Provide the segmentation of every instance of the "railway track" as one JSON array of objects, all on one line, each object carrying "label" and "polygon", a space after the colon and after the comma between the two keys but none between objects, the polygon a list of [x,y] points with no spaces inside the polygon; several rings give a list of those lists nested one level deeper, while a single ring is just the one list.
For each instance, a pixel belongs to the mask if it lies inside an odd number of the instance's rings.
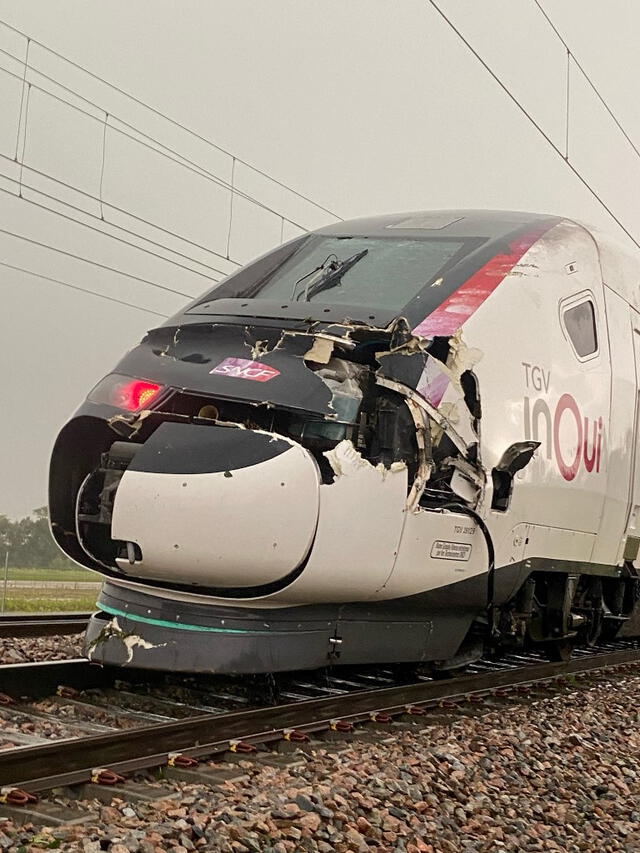
[{"label": "railway track", "polygon": [[91,614],[82,612],[54,612],[43,614],[36,614],[16,613],[0,615],[0,638],[9,637],[17,638],[28,637],[55,636],[69,635],[79,633],[85,630]]},{"label": "railway track", "polygon": [[[428,724],[431,717],[466,708],[490,708],[511,700],[511,695],[527,694],[534,696],[600,672],[630,669],[640,664],[640,645],[636,642],[610,644],[587,652],[566,663],[548,663],[535,656],[514,655],[502,662],[482,662],[466,674],[444,681],[423,677],[410,683],[397,683],[383,672],[376,674],[340,673],[316,680],[310,675],[294,678],[280,694],[287,702],[252,708],[245,695],[230,693],[199,678],[190,695],[199,697],[202,703],[197,705],[171,698],[179,688],[170,684],[138,686],[136,694],[116,687],[123,673],[95,667],[82,660],[0,667],[0,691],[15,700],[1,709],[4,721],[14,715],[29,715],[29,708],[21,697],[27,683],[34,686],[32,692],[48,695],[55,684],[65,685],[56,701],[68,703],[80,713],[69,725],[79,727],[79,733],[46,743],[15,743],[0,752],[0,786],[7,790],[45,791],[55,787],[79,785],[100,778],[101,773],[124,775],[137,771],[197,764],[198,759],[250,753],[282,744],[303,746],[312,738],[357,735],[362,726],[393,727],[399,724]],[[126,728],[115,728],[113,722],[92,723],[79,712],[97,703],[105,714],[130,720]],[[143,703],[138,709],[119,710],[118,699],[130,700],[132,696]],[[150,673],[129,672],[126,678],[149,680]],[[11,742],[12,734],[4,729],[3,737]],[[84,690],[78,694],[72,689],[74,684]],[[46,714],[31,707],[36,716]]]}]

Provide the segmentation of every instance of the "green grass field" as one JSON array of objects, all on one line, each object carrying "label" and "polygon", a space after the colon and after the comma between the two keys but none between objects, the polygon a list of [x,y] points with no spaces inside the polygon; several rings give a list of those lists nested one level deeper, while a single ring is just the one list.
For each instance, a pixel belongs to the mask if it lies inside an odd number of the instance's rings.
[{"label": "green grass field", "polygon": [[[22,612],[35,613],[75,611],[83,612],[95,610],[101,577],[98,574],[80,569],[76,570],[15,569],[9,571],[9,580],[23,580],[36,584],[40,581],[85,582],[97,583],[95,590],[40,587],[36,586],[30,589],[8,587],[4,607],[4,613]],[[3,575],[0,570],[0,602],[2,601],[3,587]]]},{"label": "green grass field", "polygon": [[35,595],[8,595],[5,604],[5,613],[18,613],[25,612],[30,613],[63,612],[67,611],[88,612],[96,610],[96,604],[97,594],[87,594],[85,590],[82,595],[60,595],[58,590],[58,596],[42,596],[40,590],[34,590]]},{"label": "green grass field", "polygon": [[[9,567],[7,576],[9,580],[38,581],[64,581],[73,582],[77,581],[100,582],[100,577],[98,574],[79,567],[75,568],[42,569],[40,568],[17,568]],[[4,577],[4,569],[0,566],[0,586]]]}]

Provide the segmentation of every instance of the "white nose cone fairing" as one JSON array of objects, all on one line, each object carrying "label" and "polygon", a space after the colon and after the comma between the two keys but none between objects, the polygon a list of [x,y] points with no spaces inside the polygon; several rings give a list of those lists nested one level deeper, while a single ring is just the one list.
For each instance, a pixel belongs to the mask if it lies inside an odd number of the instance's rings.
[{"label": "white nose cone fairing", "polygon": [[295,570],[304,561],[313,540],[318,518],[319,473],[313,457],[295,441],[268,433],[237,428],[163,423],[137,453],[119,484],[113,511],[112,538],[139,546],[133,566],[125,558],[116,560],[122,572],[145,579],[184,581],[187,570],[189,584],[212,588],[258,587],[279,581]]}]

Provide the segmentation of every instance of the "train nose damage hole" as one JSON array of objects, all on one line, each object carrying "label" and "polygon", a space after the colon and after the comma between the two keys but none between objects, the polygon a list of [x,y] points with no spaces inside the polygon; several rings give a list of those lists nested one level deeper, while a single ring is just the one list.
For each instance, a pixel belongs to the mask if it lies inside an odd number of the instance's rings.
[{"label": "train nose damage hole", "polygon": [[[139,448],[166,422],[220,426],[230,429],[265,431],[300,443],[315,458],[324,484],[331,484],[336,476],[327,456],[341,442],[346,441],[370,464],[388,469],[400,463],[408,468],[407,506],[412,511],[437,509],[454,500],[475,508],[481,501],[486,480],[479,456],[480,395],[473,367],[482,354],[465,346],[461,333],[446,338],[422,339],[414,335],[402,318],[385,330],[355,324],[332,327],[332,332],[305,333],[284,331],[273,345],[247,338],[247,347],[264,359],[270,352],[290,350],[324,391],[325,411],[305,411],[272,403],[264,391],[264,399],[248,400],[212,399],[179,390],[163,399],[158,409],[113,415],[108,424],[117,437],[101,454],[99,465],[89,472],[79,492],[77,522],[78,538],[84,550],[100,567],[121,573],[124,559],[131,567],[143,558],[137,543],[113,541],[110,531],[119,484]],[[507,488],[498,483],[499,496]],[[499,475],[509,477],[507,469]]]}]

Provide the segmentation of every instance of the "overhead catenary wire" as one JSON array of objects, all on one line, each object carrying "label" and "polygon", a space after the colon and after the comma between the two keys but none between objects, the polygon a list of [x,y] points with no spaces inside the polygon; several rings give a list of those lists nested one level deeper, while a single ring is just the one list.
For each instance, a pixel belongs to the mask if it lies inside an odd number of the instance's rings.
[{"label": "overhead catenary wire", "polygon": [[539,0],[533,0],[533,1],[567,52],[567,55],[579,70],[600,102],[634,151],[636,155],[640,157],[640,150],[609,105],[604,97],[601,93],[584,67],[579,61],[555,24],[546,11]]},{"label": "overhead catenary wire", "polygon": [[[203,245],[189,239],[178,233],[150,221],[114,204],[104,201],[103,205],[110,209],[123,214],[135,220],[195,247],[216,256],[225,261],[230,260]],[[23,166],[25,170],[73,191],[100,204],[99,197],[43,172],[25,164],[17,164]],[[133,235],[154,245],[164,247],[163,245],[136,233],[123,229]],[[166,247],[168,251],[178,254],[206,267],[209,265]],[[67,206],[76,207],[56,197],[50,196],[54,201]],[[210,266],[207,268],[226,276],[228,272]],[[108,220],[100,220],[116,228],[123,228]],[[16,182],[12,178],[0,173],[0,178]],[[35,192],[43,192],[37,188],[26,187]],[[0,152],[0,159],[10,159]],[[234,265],[239,266],[239,262],[231,261]],[[88,211],[86,215],[93,216]],[[22,185],[27,186],[23,180]]]},{"label": "overhead catenary wire", "polygon": [[[15,193],[8,189],[0,187],[0,191],[21,202],[33,205],[41,209],[52,213],[61,218],[87,228],[96,234],[101,235],[133,248],[158,259],[164,261],[193,274],[215,283],[220,280],[213,275],[207,274],[146,248],[136,243],[129,241],[59,211],[37,201]],[[102,220],[84,209],[53,196],[34,186],[27,184],[23,180],[21,184],[22,188],[38,194],[56,203],[103,222],[110,227],[124,231],[137,239],[143,240],[186,258],[192,261],[206,267],[207,265],[151,240],[107,220]],[[19,180],[0,173],[0,179],[15,184],[19,184]],[[223,276],[229,274],[214,268],[209,269]]]},{"label": "overhead catenary wire", "polygon": [[482,57],[469,41],[440,7],[435,0],[426,0],[440,16],[467,48],[518,109],[529,121],[589,192],[635,245],[640,249],[640,243],[581,173],[564,154],[542,127],[520,102],[508,87]]},{"label": "overhead catenary wire", "polygon": [[110,272],[161,290],[190,299],[196,298],[194,294],[190,294],[152,281],[133,274],[81,256],[63,249],[38,241],[33,238],[10,231],[6,229],[0,228],[0,234],[24,241],[40,247]]},{"label": "overhead catenary wire", "polygon": [[45,51],[104,85],[161,118],[195,138],[230,158],[234,157],[239,163],[303,200],[307,202],[338,220],[343,220],[339,215],[281,181],[218,145],[191,128],[161,111],[88,69],[88,68],[72,60],[40,41],[4,21],[0,21],[2,26],[27,40],[28,44],[33,43]]},{"label": "overhead catenary wire", "polygon": [[0,267],[8,269],[31,276],[77,291],[115,303],[125,307],[161,317],[166,319],[169,315],[115,297],[58,279],[44,274],[2,261],[0,261]]},{"label": "overhead catenary wire", "polygon": [[26,86],[26,80],[27,70],[29,66],[29,52],[31,44],[31,40],[27,36],[27,41],[23,66],[23,73],[21,93],[16,140],[15,151],[15,159],[17,159],[18,151],[19,147],[20,131],[22,120],[23,111]]},{"label": "overhead catenary wire", "polygon": [[[215,184],[240,196],[260,208],[279,218],[284,216],[285,220],[304,231],[307,227],[262,202],[244,191],[232,187],[230,183],[205,167],[177,151],[164,143],[110,112],[110,117],[137,135],[133,135],[111,123],[108,129],[127,138]],[[32,81],[27,81],[27,85],[61,103],[73,110],[101,124],[104,122],[104,115],[97,116]],[[28,66],[30,70],[102,113],[108,113],[105,108],[68,87],[33,66]],[[9,51],[0,47],[0,53],[18,62],[22,61]],[[18,80],[23,79],[18,75],[1,66],[0,71]]]},{"label": "overhead catenary wire", "polygon": [[[227,235],[227,253],[223,255],[178,233],[137,215],[123,208],[105,201],[103,194],[104,177],[105,173],[107,132],[111,130],[122,135],[179,165],[192,171],[199,177],[210,179],[230,192],[231,200],[235,194],[254,203],[279,219],[282,240],[285,220],[301,230],[306,230],[304,226],[242,191],[238,190],[233,177],[230,184],[168,146],[128,123],[116,117],[115,120],[129,128],[136,134],[150,141],[154,145],[148,145],[139,138],[109,124],[110,114],[106,109],[101,117],[95,116],[54,92],[50,91],[28,78],[29,73],[38,75],[96,110],[102,112],[102,107],[34,66],[29,61],[31,42],[26,34],[27,42],[24,59],[0,47],[0,53],[23,65],[23,73],[19,76],[5,68],[0,68],[4,73],[15,78],[21,85],[20,119],[18,123],[17,138],[18,146],[22,135],[22,154],[18,160],[18,148],[14,161],[20,168],[20,177],[18,181],[6,174],[0,176],[9,182],[17,184],[19,198],[39,208],[53,213],[100,234],[167,262],[215,283],[219,280],[216,276],[210,276],[158,253],[150,251],[146,246],[134,243],[100,228],[93,228],[90,224],[75,217],[66,215],[54,208],[32,198],[24,198],[23,188],[36,195],[40,200],[47,199],[55,205],[64,207],[86,217],[94,218],[110,227],[130,235],[137,241],[162,248],[163,252],[183,257],[190,263],[210,269],[223,276],[229,273],[169,247],[104,217],[105,207],[123,214],[145,225],[171,235],[175,239],[189,243],[199,249],[217,256],[235,265],[241,265],[229,255],[229,246],[230,234]],[[96,196],[57,178],[52,175],[33,168],[25,160],[25,155],[28,127],[28,108],[32,88],[93,120],[103,123],[100,174],[100,192]],[[100,210],[100,216],[44,191],[40,188],[24,181],[24,172],[30,172],[96,201]],[[0,191],[15,197],[13,193],[0,187]],[[236,158],[225,151],[232,159],[233,168],[235,168]],[[237,160],[250,168],[254,168],[241,159]],[[306,198],[309,203],[314,204],[313,200]],[[117,273],[126,274],[121,270],[116,270]],[[24,111],[24,125],[21,124]],[[234,209],[232,200],[230,211]],[[230,212],[230,230],[232,224]]]}]

